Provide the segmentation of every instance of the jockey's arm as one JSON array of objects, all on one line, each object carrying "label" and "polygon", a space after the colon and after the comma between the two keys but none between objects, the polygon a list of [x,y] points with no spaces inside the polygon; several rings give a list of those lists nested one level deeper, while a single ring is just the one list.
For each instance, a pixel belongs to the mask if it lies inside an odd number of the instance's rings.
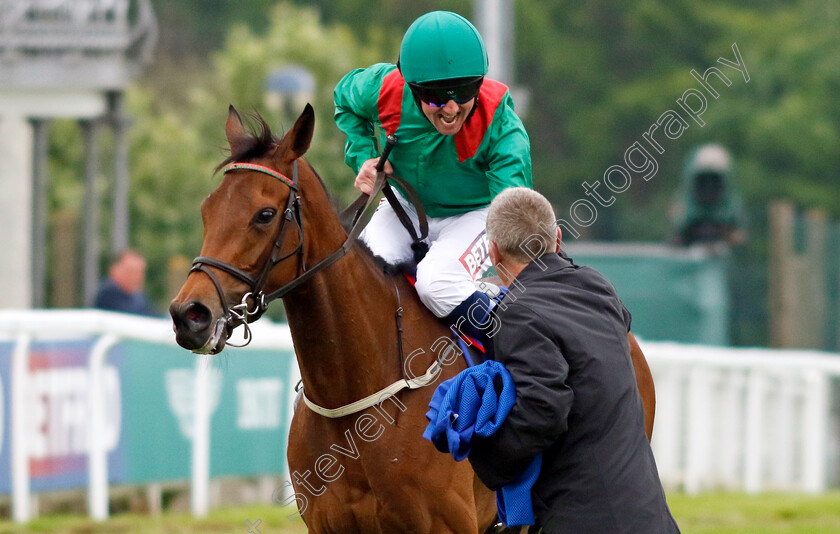
[{"label": "jockey's arm", "polygon": [[344,76],[334,89],[335,117],[336,125],[347,137],[345,148],[345,162],[359,175],[365,162],[378,157],[374,135],[375,125],[378,121],[378,111],[377,104],[382,78],[393,67],[386,64],[378,64],[366,69],[356,69]]},{"label": "jockey's arm", "polygon": [[508,94],[503,100],[494,117],[493,124],[490,131],[492,146],[489,156],[487,174],[491,196],[494,197],[508,187],[533,187],[529,138],[519,118],[514,112],[511,98]]}]

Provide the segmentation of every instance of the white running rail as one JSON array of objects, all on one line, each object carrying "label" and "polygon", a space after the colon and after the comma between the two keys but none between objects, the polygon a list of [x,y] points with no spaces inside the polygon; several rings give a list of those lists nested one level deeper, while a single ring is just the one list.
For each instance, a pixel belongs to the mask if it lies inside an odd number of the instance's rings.
[{"label": "white running rail", "polygon": [[[840,479],[840,415],[834,407],[840,400],[840,355],[811,351],[731,348],[639,341],[649,361],[657,389],[656,418],[652,444],[664,487],[693,493],[721,489],[751,492],[772,491],[823,492]],[[124,338],[175,345],[170,321],[91,310],[0,310],[0,340],[13,343],[11,398],[12,516],[16,522],[27,522],[31,516],[30,478],[26,404],[29,349],[33,342],[45,339],[97,338],[88,361],[91,389],[88,410],[90,420],[88,505],[90,516],[101,521],[108,516],[108,479],[104,403],[104,371],[109,349]],[[208,509],[210,411],[207,406],[206,360],[196,357],[195,434],[193,441],[191,509],[195,515],[205,515]],[[293,350],[288,326],[255,322],[252,348]]]},{"label": "white running rail", "polygon": [[[26,413],[29,348],[33,340],[98,337],[91,350],[88,365],[91,393],[88,397],[89,434],[88,445],[88,510],[92,518],[103,521],[108,515],[108,477],[105,421],[104,370],[109,350],[122,339],[139,340],[176,346],[171,321],[95,310],[0,310],[0,340],[12,340],[16,344],[12,356],[12,419],[11,423],[12,457],[12,515],[15,522],[27,522],[31,517],[28,428],[30,414]],[[209,504],[210,427],[207,388],[207,357],[196,357],[195,433],[192,442],[192,512],[199,517],[207,514]],[[254,339],[248,348],[293,350],[289,327],[265,322],[252,324]],[[241,340],[233,339],[238,345]]]},{"label": "white running rail", "polygon": [[753,493],[764,491],[787,491],[822,492],[837,479],[840,416],[832,410],[832,392],[840,391],[840,355],[813,351],[733,348],[685,345],[659,342],[640,342],[652,370],[657,393],[656,414],[652,443],[662,481],[666,488],[680,488],[690,493],[716,489],[738,490]]}]

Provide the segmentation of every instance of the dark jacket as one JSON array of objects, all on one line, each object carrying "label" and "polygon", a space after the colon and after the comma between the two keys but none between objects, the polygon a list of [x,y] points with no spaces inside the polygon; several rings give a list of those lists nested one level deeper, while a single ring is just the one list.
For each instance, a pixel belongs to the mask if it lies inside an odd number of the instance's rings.
[{"label": "dark jacket", "polygon": [[531,262],[518,277],[496,312],[502,326],[493,338],[496,359],[510,371],[516,387],[516,402],[503,425],[492,437],[476,441],[469,458],[477,474],[486,485],[494,490],[518,477],[536,454],[543,453],[543,464],[532,494],[535,516],[544,533],[604,534],[659,534],[680,532],[666,502],[651,449],[645,434],[643,406],[637,387],[627,339],[631,316],[616,295],[613,287],[594,269],[576,266],[554,253]]},{"label": "dark jacket", "polygon": [[95,296],[93,308],[119,312],[150,316],[157,315],[146,297],[145,293],[141,291],[133,294],[128,293],[117,285],[111,278],[102,281]]}]

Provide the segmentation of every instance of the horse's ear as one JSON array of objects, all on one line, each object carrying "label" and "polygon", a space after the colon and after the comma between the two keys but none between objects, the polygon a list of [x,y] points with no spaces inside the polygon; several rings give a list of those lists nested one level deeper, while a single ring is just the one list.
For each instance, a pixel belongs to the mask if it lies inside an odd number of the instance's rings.
[{"label": "horse's ear", "polygon": [[232,154],[237,152],[237,148],[245,142],[248,138],[248,133],[243,124],[240,116],[236,109],[231,104],[229,107],[229,114],[225,126],[226,137],[230,145]]},{"label": "horse's ear", "polygon": [[282,142],[284,144],[288,144],[289,148],[296,158],[301,156],[308,150],[313,136],[315,116],[314,111],[311,105],[307,103],[303,111],[296,121],[291,130],[287,133]]}]

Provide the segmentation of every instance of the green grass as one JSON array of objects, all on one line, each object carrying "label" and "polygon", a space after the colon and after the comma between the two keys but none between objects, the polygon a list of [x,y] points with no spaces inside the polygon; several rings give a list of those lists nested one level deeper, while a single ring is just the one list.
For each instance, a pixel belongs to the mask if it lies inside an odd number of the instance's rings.
[{"label": "green grass", "polygon": [[307,532],[302,520],[290,521],[285,517],[292,512],[290,508],[283,509],[270,505],[214,509],[205,519],[194,519],[188,514],[176,513],[164,513],[159,517],[131,514],[123,514],[117,515],[102,523],[93,522],[85,517],[64,515],[37,518],[25,526],[15,525],[6,521],[0,522],[0,534],[46,533],[57,534],[247,534],[249,528],[243,523],[248,520],[254,523],[261,519],[262,523],[257,527],[264,534],[303,534]]},{"label": "green grass", "polygon": [[[667,500],[683,534],[840,534],[840,493],[836,492],[817,496],[782,494],[769,494],[754,496],[721,493],[697,496],[670,494]],[[300,520],[289,522],[285,517],[291,510],[268,506],[253,506],[214,510],[207,519],[196,520],[185,514],[166,513],[157,518],[130,514],[120,514],[102,523],[96,523],[80,516],[61,515],[40,518],[25,526],[15,525],[7,521],[0,522],[0,534],[37,533],[72,534],[246,534],[248,530],[244,522],[262,520],[262,524],[258,527],[263,534],[302,534],[307,531]]]},{"label": "green grass", "polygon": [[793,494],[768,494],[753,496],[741,494],[714,494],[695,496],[672,494],[668,496],[668,502],[683,534],[840,534],[840,493],[835,492],[816,496]]}]

